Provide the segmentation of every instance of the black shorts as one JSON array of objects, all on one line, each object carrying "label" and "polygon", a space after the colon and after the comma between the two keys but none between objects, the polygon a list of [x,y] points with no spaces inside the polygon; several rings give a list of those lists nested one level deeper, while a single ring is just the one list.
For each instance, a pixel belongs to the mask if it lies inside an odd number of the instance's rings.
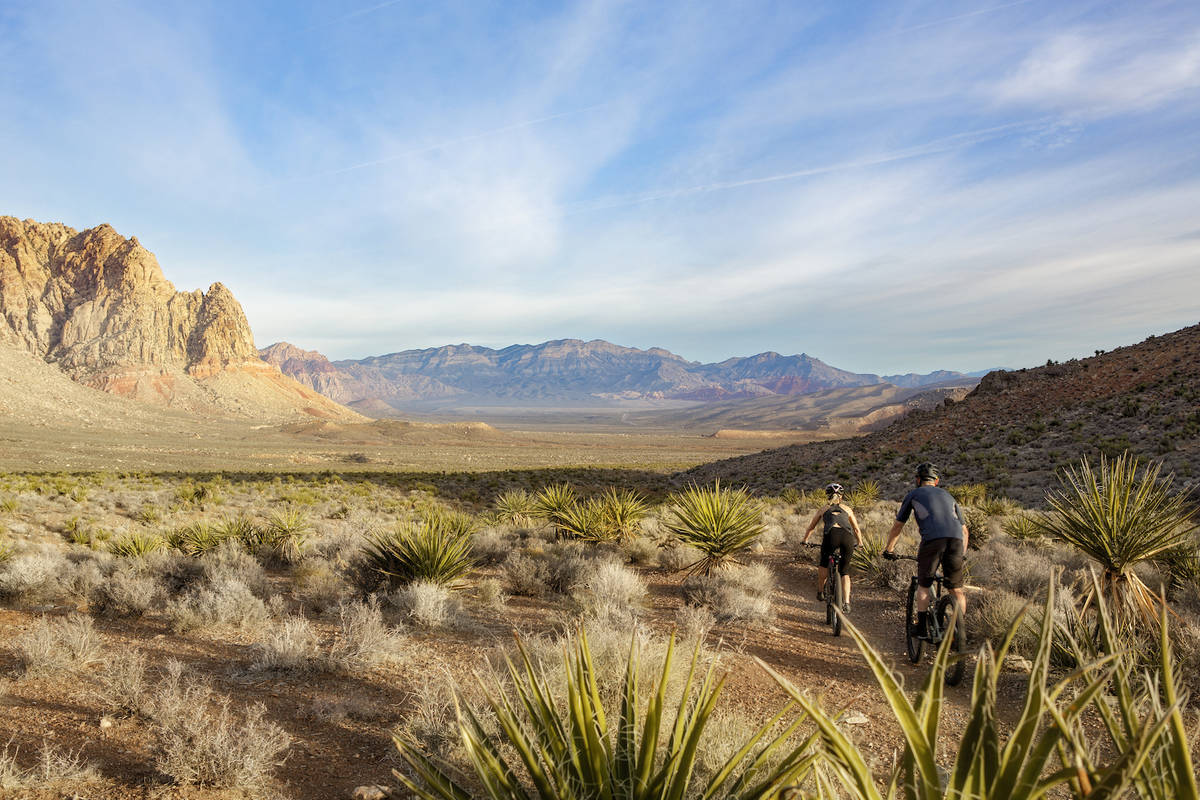
[{"label": "black shorts", "polygon": [[917,555],[919,585],[928,588],[933,584],[933,576],[940,563],[944,577],[944,584],[948,589],[960,588],[963,584],[964,559],[963,540],[959,538],[939,538],[921,544]]},{"label": "black shorts", "polygon": [[856,543],[855,537],[852,532],[841,528],[833,528],[822,537],[818,566],[827,567],[829,558],[836,551],[840,551],[841,561],[839,567],[839,574],[844,575],[850,574],[850,567],[851,559]]}]

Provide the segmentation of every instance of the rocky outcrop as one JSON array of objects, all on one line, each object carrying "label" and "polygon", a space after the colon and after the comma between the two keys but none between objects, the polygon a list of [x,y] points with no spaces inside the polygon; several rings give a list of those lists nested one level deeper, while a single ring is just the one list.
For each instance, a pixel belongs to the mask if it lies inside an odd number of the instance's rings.
[{"label": "rocky outcrop", "polygon": [[357,415],[296,384],[259,358],[250,327],[239,302],[223,284],[213,283],[207,291],[179,292],[164,276],[156,258],[134,238],[125,239],[107,224],[80,232],[63,225],[0,217],[0,339],[58,367],[75,381],[114,394],[195,410],[210,409],[254,418],[262,411],[273,417],[305,414],[348,419]]}]

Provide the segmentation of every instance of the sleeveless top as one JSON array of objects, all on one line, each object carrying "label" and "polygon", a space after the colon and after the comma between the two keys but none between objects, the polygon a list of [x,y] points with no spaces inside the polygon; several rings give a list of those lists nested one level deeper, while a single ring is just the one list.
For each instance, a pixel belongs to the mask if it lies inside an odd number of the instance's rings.
[{"label": "sleeveless top", "polygon": [[828,534],[837,529],[841,529],[848,532],[852,532],[852,527],[848,513],[841,505],[828,507],[823,514],[824,529],[824,533]]}]

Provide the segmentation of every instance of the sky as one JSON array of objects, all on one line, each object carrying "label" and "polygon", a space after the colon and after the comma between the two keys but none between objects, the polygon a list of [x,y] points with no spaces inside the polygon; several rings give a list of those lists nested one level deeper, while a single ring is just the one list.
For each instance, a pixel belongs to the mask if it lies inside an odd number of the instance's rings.
[{"label": "sky", "polygon": [[0,213],[84,229],[106,222],[155,253],[168,279],[185,291],[224,282],[242,302],[260,347],[282,339],[337,360],[461,342],[494,347],[564,338],[603,339],[631,347],[662,347],[699,362],[762,352],[807,353],[846,370],[881,373],[1035,365],[1130,343],[1200,321],[1200,4],[1193,2],[1073,2],[1069,0],[829,2],[673,0],[569,3],[388,0],[233,2],[3,0],[0,14]]}]

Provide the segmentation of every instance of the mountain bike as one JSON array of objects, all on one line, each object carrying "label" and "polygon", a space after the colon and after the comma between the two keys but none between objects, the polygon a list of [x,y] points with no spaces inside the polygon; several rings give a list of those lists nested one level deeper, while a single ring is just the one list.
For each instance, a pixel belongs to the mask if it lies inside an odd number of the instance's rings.
[{"label": "mountain bike", "polygon": [[[950,631],[952,618],[958,617],[956,599],[944,586],[944,576],[940,566],[933,576],[933,582],[930,588],[930,598],[927,631],[919,630],[916,596],[918,589],[918,578],[915,574],[911,578],[907,597],[905,633],[907,654],[911,663],[916,664],[920,662],[926,641],[936,650]],[[965,670],[966,626],[960,617],[954,620],[950,651],[958,656],[952,659],[946,670],[946,683],[953,686],[961,682]],[[893,554],[894,559],[917,561],[915,556]]]},{"label": "mountain bike", "polygon": [[[840,636],[842,629],[842,610],[844,606],[844,586],[840,572],[841,555],[840,550],[834,549],[825,565],[828,571],[826,580],[821,590],[821,597],[826,601],[826,624],[830,624],[833,636]],[[820,547],[820,543],[805,543],[807,547]]]}]

